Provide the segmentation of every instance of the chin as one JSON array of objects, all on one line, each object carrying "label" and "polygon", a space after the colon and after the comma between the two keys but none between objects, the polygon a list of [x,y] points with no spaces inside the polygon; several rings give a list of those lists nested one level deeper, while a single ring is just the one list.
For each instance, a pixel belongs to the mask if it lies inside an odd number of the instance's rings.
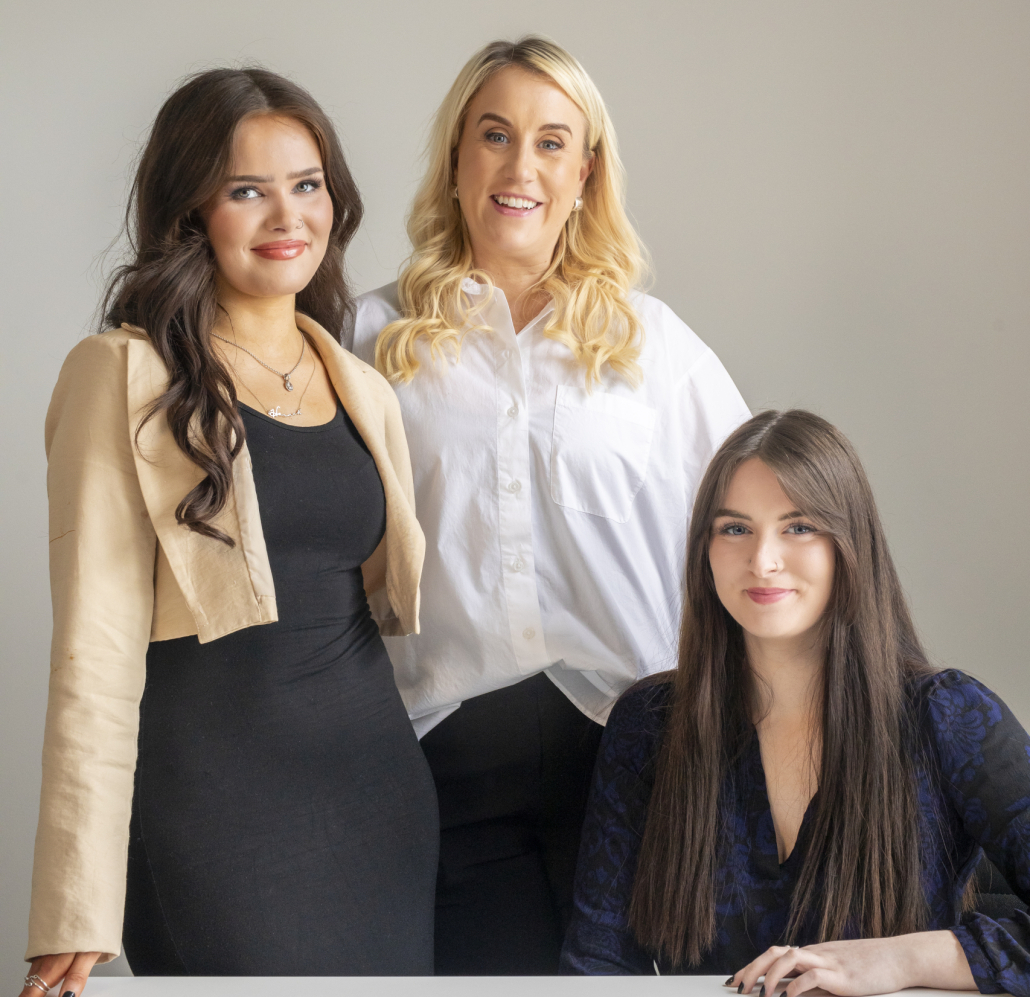
[{"label": "chin", "polygon": [[252,297],[279,297],[298,294],[307,287],[314,275],[312,272],[299,275],[278,275],[275,279],[255,280],[244,284],[239,288]]}]

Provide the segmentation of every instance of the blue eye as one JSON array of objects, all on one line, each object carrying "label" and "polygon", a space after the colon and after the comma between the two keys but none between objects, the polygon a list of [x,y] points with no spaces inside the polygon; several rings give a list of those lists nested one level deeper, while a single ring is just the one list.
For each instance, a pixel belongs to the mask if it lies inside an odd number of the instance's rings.
[{"label": "blue eye", "polygon": [[548,151],[557,151],[565,147],[562,143],[552,139],[547,139],[539,144]]},{"label": "blue eye", "polygon": [[240,187],[233,190],[230,195],[231,199],[238,200],[254,199],[261,196],[259,191],[253,187]]},{"label": "blue eye", "polygon": [[800,535],[817,532],[816,528],[807,523],[794,523],[787,529],[786,533],[792,533],[795,535]]},{"label": "blue eye", "polygon": [[741,536],[746,535],[747,531],[746,527],[738,523],[732,523],[722,527],[719,531],[720,534],[730,536]]},{"label": "blue eye", "polygon": [[487,141],[496,144],[501,144],[508,141],[507,137],[502,133],[492,131],[487,133],[485,137]]}]

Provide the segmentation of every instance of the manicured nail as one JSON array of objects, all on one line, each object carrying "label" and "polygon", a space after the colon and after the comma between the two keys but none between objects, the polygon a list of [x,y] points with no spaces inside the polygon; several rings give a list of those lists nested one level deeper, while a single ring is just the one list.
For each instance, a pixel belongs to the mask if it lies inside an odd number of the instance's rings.
[{"label": "manicured nail", "polygon": [[764,984],[762,985],[760,989],[758,997],[765,997],[765,993],[766,993]]},{"label": "manicured nail", "polygon": [[69,990],[62,994],[62,997],[76,997],[75,993],[74,992]]},{"label": "manicured nail", "polygon": [[724,986],[729,986],[732,984],[733,976],[731,976],[725,981]]},{"label": "manicured nail", "polygon": [[740,994],[743,992],[743,982],[741,982],[737,989],[737,993]]}]

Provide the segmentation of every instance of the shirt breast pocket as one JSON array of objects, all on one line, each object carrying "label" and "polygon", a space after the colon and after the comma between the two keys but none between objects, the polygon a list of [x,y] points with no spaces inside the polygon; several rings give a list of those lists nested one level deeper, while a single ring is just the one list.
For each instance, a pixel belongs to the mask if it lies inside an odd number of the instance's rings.
[{"label": "shirt breast pocket", "polygon": [[555,407],[550,468],[550,488],[553,501],[568,509],[602,517],[621,523],[629,519],[633,502],[646,478],[657,411],[630,399],[601,392],[589,393],[581,389],[558,386]]}]

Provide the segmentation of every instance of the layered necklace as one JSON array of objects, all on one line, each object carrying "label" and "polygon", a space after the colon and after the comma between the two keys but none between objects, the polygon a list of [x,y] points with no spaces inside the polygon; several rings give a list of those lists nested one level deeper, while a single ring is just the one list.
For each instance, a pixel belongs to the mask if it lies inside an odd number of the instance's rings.
[{"label": "layered necklace", "polygon": [[[302,348],[298,360],[288,372],[281,372],[263,361],[255,353],[235,342],[235,331],[231,317],[225,307],[218,305],[226,315],[233,333],[233,341],[211,332],[213,337],[248,354],[262,366],[283,379],[284,390],[291,392],[295,389],[290,379],[292,374],[298,369],[304,358],[306,350],[306,339],[301,332]],[[312,379],[317,365],[313,362],[311,373],[303,389],[294,412],[282,412],[280,406],[268,407],[242,378],[234,365],[230,364],[239,382],[258,402],[261,408],[266,410],[267,415],[272,418],[292,418],[302,415],[302,403]]]}]

